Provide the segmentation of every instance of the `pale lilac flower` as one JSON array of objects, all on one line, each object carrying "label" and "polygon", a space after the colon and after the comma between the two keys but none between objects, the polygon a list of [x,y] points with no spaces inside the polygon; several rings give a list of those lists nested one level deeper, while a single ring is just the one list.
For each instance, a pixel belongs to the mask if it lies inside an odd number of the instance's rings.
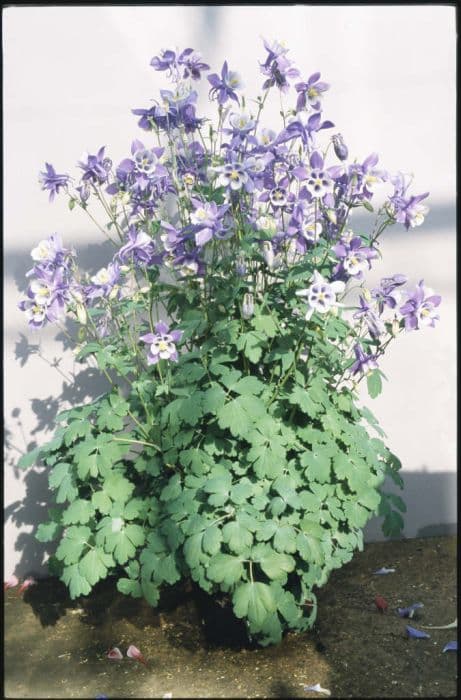
[{"label": "pale lilac flower", "polygon": [[277,134],[274,130],[266,128],[262,128],[259,134],[258,139],[260,146],[267,147],[273,146],[277,138]]},{"label": "pale lilac flower", "polygon": [[191,48],[187,48],[178,56],[178,65],[183,67],[182,79],[186,79],[190,77],[194,80],[199,80],[201,77],[201,71],[209,70],[210,66],[204,62],[200,53]]},{"label": "pale lilac flower", "polygon": [[105,146],[100,148],[97,154],[93,155],[86,153],[83,154],[82,159],[78,162],[78,166],[85,172],[82,177],[82,181],[88,181],[97,184],[103,184],[108,179],[108,172],[112,166],[111,160],[105,157]]},{"label": "pale lilac flower", "polygon": [[130,260],[137,264],[142,264],[147,265],[152,261],[154,254],[154,242],[148,235],[148,234],[142,231],[138,231],[134,225],[130,225],[127,236],[129,241],[118,251],[117,257],[123,262]]},{"label": "pale lilac flower", "polygon": [[435,321],[440,318],[436,311],[441,302],[441,296],[433,294],[433,289],[423,287],[425,281],[421,280],[416,287],[415,291],[410,295],[405,303],[399,310],[405,321],[405,330],[411,330],[418,329],[424,326],[435,327]]},{"label": "pale lilac flower", "polygon": [[276,187],[271,190],[269,195],[269,199],[271,203],[274,207],[282,207],[286,205],[288,200],[288,194],[287,190],[283,187]]},{"label": "pale lilac flower", "polygon": [[92,300],[97,298],[109,296],[118,289],[117,284],[119,280],[121,271],[118,263],[114,262],[105,267],[101,268],[90,280],[92,284],[87,287],[86,292],[88,299]]},{"label": "pale lilac flower", "polygon": [[354,347],[354,352],[356,360],[350,368],[351,374],[359,374],[366,375],[379,366],[374,355],[369,355],[365,354],[362,348],[358,343]]},{"label": "pale lilac flower", "polygon": [[326,170],[314,168],[308,172],[308,178],[306,184],[307,189],[314,198],[322,198],[327,194],[333,192],[334,186],[334,182],[331,178]]},{"label": "pale lilac flower", "polygon": [[43,190],[49,190],[49,201],[52,202],[56,194],[59,194],[59,190],[66,187],[71,179],[69,175],[56,173],[53,166],[49,163],[45,163],[46,170],[44,172],[40,172],[39,177]]},{"label": "pale lilac flower", "polygon": [[214,74],[209,75],[207,78],[211,85],[211,88],[209,94],[212,98],[215,97],[220,105],[224,105],[229,98],[237,102],[238,102],[238,97],[235,90],[242,89],[243,84],[238,73],[234,71],[229,71],[227,61],[225,61],[222,67],[221,76]]},{"label": "pale lilac flower", "polygon": [[182,336],[183,332],[178,330],[169,331],[169,326],[161,321],[154,326],[155,332],[146,334],[140,337],[142,341],[149,344],[149,350],[147,360],[149,364],[156,364],[160,360],[178,361],[178,355],[175,343],[179,342]]},{"label": "pale lilac flower", "polygon": [[217,185],[220,186],[230,187],[231,191],[236,191],[249,184],[250,180],[248,174],[241,163],[236,162],[232,163],[228,163],[222,166],[215,167],[214,170],[220,174],[217,181]]},{"label": "pale lilac flower", "polygon": [[315,269],[313,277],[313,282],[309,288],[296,291],[296,295],[306,297],[309,308],[304,319],[309,320],[314,311],[323,314],[328,312],[339,305],[336,299],[336,295],[344,291],[345,287],[344,282],[340,281],[329,282]]},{"label": "pale lilac flower", "polygon": [[394,186],[394,193],[389,199],[388,211],[393,218],[398,222],[404,224],[406,229],[412,228],[422,224],[430,208],[420,202],[429,196],[429,191],[417,196],[405,197],[413,177],[407,178],[401,171],[396,175],[389,178]]},{"label": "pale lilac flower", "polygon": [[314,109],[319,110],[321,105],[321,100],[325,91],[329,89],[329,84],[320,81],[321,72],[316,72],[310,76],[306,82],[296,83],[295,88],[298,93],[298,97],[296,107],[296,111],[304,110],[308,104]]}]

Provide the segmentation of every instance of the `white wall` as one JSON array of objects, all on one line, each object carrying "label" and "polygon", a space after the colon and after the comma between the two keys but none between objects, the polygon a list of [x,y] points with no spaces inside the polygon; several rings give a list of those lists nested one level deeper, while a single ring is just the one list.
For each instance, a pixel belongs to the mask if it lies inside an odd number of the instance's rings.
[{"label": "white wall", "polygon": [[[46,159],[62,173],[72,169],[84,150],[92,152],[105,143],[115,163],[127,154],[132,138],[144,136],[129,109],[148,105],[165,80],[148,65],[160,48],[193,46],[218,71],[224,59],[243,74],[249,96],[255,96],[262,82],[257,62],[264,59],[261,37],[284,39],[304,77],[319,69],[331,88],[324,100],[325,115],[336,123],[351,151],[359,160],[377,150],[384,168],[415,172],[414,192],[430,190],[432,211],[423,227],[405,233],[403,228],[390,233],[383,247],[384,261],[373,273],[373,280],[386,273],[404,272],[415,281],[422,278],[444,296],[439,327],[401,337],[382,365],[390,380],[382,396],[370,404],[388,434],[388,444],[401,456],[408,479],[406,536],[444,532],[455,523],[455,221],[455,10],[445,6],[282,6],[94,7],[11,7],[4,10],[5,260],[5,411],[8,441],[5,474],[6,513],[5,570],[21,574],[40,569],[44,550],[29,536],[46,508],[46,480],[38,469],[20,474],[14,466],[17,457],[31,441],[43,442],[53,421],[59,396],[70,401],[82,400],[99,387],[91,377],[77,391],[27,347],[38,342],[16,307],[19,290],[24,288],[24,272],[30,268],[29,252],[36,241],[58,230],[67,244],[73,244],[91,269],[104,262],[107,251],[98,249],[99,236],[80,211],[69,212],[63,199],[50,206],[36,179]],[[47,329],[41,333],[42,352],[51,361],[56,355],[64,372],[72,371],[72,357]],[[366,530],[369,540],[381,536],[374,523]],[[268,118],[275,120],[278,104],[271,104]]]}]

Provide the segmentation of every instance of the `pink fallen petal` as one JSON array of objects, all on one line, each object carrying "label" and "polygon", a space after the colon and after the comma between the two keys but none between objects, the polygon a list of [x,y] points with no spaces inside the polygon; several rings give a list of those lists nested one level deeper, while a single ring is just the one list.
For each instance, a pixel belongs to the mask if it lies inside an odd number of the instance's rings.
[{"label": "pink fallen petal", "polygon": [[123,659],[123,655],[120,650],[119,648],[115,647],[111,649],[110,649],[108,653],[107,654],[107,658],[114,660],[119,660]]},{"label": "pink fallen petal", "polygon": [[144,664],[146,664],[147,663],[144,657],[138,648],[133,645],[130,645],[127,651],[127,656],[136,660]]},{"label": "pink fallen petal", "polygon": [[33,585],[37,584],[34,578],[30,577],[24,580],[24,581],[18,590],[17,593],[18,596],[24,591],[26,590]]},{"label": "pink fallen petal", "polygon": [[11,575],[4,583],[4,589],[5,591],[10,588],[12,588],[18,585],[19,581],[17,577],[15,575]]}]

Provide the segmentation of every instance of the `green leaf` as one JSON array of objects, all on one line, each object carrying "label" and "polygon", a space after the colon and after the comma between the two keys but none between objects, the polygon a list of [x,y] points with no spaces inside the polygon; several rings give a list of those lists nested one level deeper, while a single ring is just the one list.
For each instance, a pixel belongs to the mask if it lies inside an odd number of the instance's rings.
[{"label": "green leaf", "polygon": [[105,479],[103,486],[104,491],[112,500],[124,503],[129,500],[134,489],[134,485],[119,472],[114,472]]},{"label": "green leaf", "polygon": [[230,549],[237,554],[240,554],[246,551],[253,544],[253,536],[250,531],[243,526],[238,520],[226,523],[222,529],[222,538],[225,543],[227,543]]},{"label": "green leaf", "polygon": [[219,553],[212,558],[206,571],[207,576],[211,581],[224,584],[224,586],[229,587],[231,586],[241,579],[243,575],[243,565],[241,559],[238,557],[223,553]]},{"label": "green leaf", "polygon": [[186,399],[182,400],[178,415],[186,423],[193,426],[197,424],[204,412],[202,401],[203,393],[199,391],[195,391]]},{"label": "green leaf", "polygon": [[61,560],[67,565],[76,563],[80,558],[83,549],[87,547],[87,543],[91,536],[91,531],[89,527],[83,526],[70,526],[67,530],[61,540],[56,552],[56,557]]},{"label": "green leaf", "polygon": [[404,523],[403,519],[400,514],[396,511],[392,510],[386,515],[382,524],[382,528],[383,534],[387,537],[398,537],[401,533],[404,527]]},{"label": "green leaf", "polygon": [[58,489],[56,496],[56,503],[62,503],[66,501],[72,501],[78,496],[78,490],[76,486],[74,477],[72,472],[72,468],[70,464],[61,462],[54,466],[49,475],[49,484],[52,489]]},{"label": "green leaf", "polygon": [[214,506],[222,506],[228,500],[232,481],[231,475],[227,472],[226,472],[214,477],[213,476],[206,481],[203,488],[206,493],[212,494],[207,501]]},{"label": "green leaf", "polygon": [[255,420],[263,416],[266,412],[264,404],[259,398],[250,395],[245,396],[240,396],[230,401],[226,404],[217,412],[218,422],[219,426],[223,429],[228,428],[234,437],[244,437],[252,427]]},{"label": "green leaf", "polygon": [[250,331],[240,336],[237,342],[237,347],[239,350],[243,350],[245,356],[253,363],[257,363],[261,359],[262,353],[262,349],[265,343],[265,336],[261,333]]},{"label": "green leaf", "polygon": [[203,394],[202,405],[204,413],[208,413],[215,414],[224,406],[226,398],[226,394],[220,385],[215,385],[206,390]]},{"label": "green leaf", "polygon": [[71,503],[67,509],[62,513],[62,521],[64,525],[79,523],[83,524],[87,523],[94,514],[94,507],[91,502],[84,499],[77,499]]},{"label": "green leaf", "polygon": [[296,533],[294,529],[289,525],[282,525],[278,527],[276,532],[274,536],[274,548],[279,552],[287,552],[291,553],[295,552],[297,547],[296,542]]},{"label": "green leaf", "polygon": [[287,573],[289,573],[295,569],[295,560],[287,554],[277,552],[271,549],[260,559],[260,565],[265,574],[270,578],[275,580],[276,579],[285,578]]},{"label": "green leaf", "polygon": [[188,537],[185,541],[184,546],[184,553],[187,564],[193,569],[198,565],[201,559],[202,555],[202,543],[203,533],[201,532]]},{"label": "green leaf", "polygon": [[68,586],[70,593],[70,597],[74,599],[82,595],[88,595],[91,590],[91,586],[84,576],[80,572],[78,563],[71,564],[73,565],[65,567],[61,576],[61,580]]},{"label": "green leaf", "polygon": [[25,454],[21,456],[17,463],[18,468],[24,469],[35,465],[39,461],[41,453],[45,449],[42,447],[36,447],[36,448]]},{"label": "green leaf", "polygon": [[282,474],[284,468],[286,463],[286,451],[280,440],[280,436],[274,435],[272,439],[264,444],[258,444],[252,447],[247,454],[247,457],[259,479],[266,477],[273,479]]},{"label": "green leaf", "polygon": [[232,387],[232,391],[233,391],[241,395],[255,395],[259,394],[263,391],[265,387],[263,383],[258,379],[254,376],[249,375],[242,378]]},{"label": "green leaf", "polygon": [[174,474],[169,480],[167,486],[165,486],[161,492],[160,496],[160,500],[165,501],[170,501],[176,498],[180,495],[182,490],[181,485],[181,479],[179,474]]},{"label": "green leaf", "polygon": [[112,502],[110,498],[104,490],[98,491],[92,494],[92,502],[93,506],[103,514],[106,515],[110,512],[112,506]]},{"label": "green leaf", "polygon": [[55,540],[60,532],[62,528],[60,524],[56,522],[50,521],[52,522],[43,523],[39,524],[35,536],[38,541],[43,542],[49,542]]},{"label": "green leaf", "polygon": [[222,539],[222,534],[220,528],[216,525],[212,525],[205,530],[203,537],[202,546],[204,551],[212,556],[216,555],[219,552]]},{"label": "green leaf", "polygon": [[268,615],[276,611],[276,603],[271,588],[266,584],[259,582],[249,582],[238,585],[233,595],[233,607],[235,615],[239,618],[248,617],[249,621],[259,628],[263,625],[265,620]]},{"label": "green leaf", "polygon": [[80,561],[79,565],[79,569],[81,573],[89,583],[93,586],[101,579],[106,578],[109,568],[113,567],[115,563],[111,555],[96,547],[92,548],[94,549],[90,549]]},{"label": "green leaf", "polygon": [[367,387],[370,398],[375,398],[381,393],[382,389],[382,383],[381,376],[378,370],[374,370],[367,375]]},{"label": "green leaf", "polygon": [[143,590],[140,582],[129,578],[120,578],[117,582],[117,589],[122,593],[126,595],[130,595],[133,597],[138,598],[143,595]]},{"label": "green leaf", "polygon": [[267,337],[272,338],[277,335],[277,326],[273,318],[270,314],[262,314],[264,315],[255,316],[252,320],[252,324],[255,330],[264,333]]},{"label": "green leaf", "polygon": [[326,451],[319,445],[313,445],[312,450],[308,450],[301,456],[301,464],[306,467],[306,475],[309,481],[317,481],[320,483],[324,483],[330,481],[331,459],[327,451]]},{"label": "green leaf", "polygon": [[311,397],[308,390],[303,388],[299,385],[295,385],[292,392],[288,397],[289,402],[300,407],[303,412],[311,418],[315,418],[321,410],[321,408]]},{"label": "green leaf", "polygon": [[91,423],[87,420],[76,420],[71,422],[64,432],[64,442],[66,446],[69,446],[75,442],[78,438],[90,436],[92,427]]}]

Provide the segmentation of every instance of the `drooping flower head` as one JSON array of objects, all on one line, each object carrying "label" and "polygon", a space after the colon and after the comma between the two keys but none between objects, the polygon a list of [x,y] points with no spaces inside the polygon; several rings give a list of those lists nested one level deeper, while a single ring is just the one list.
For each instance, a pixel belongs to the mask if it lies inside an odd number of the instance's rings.
[{"label": "drooping flower head", "polygon": [[365,375],[371,372],[372,370],[377,368],[378,366],[375,355],[370,354],[366,354],[363,350],[360,344],[356,343],[354,347],[354,352],[356,360],[353,364],[350,369],[353,374],[360,374]]}]

